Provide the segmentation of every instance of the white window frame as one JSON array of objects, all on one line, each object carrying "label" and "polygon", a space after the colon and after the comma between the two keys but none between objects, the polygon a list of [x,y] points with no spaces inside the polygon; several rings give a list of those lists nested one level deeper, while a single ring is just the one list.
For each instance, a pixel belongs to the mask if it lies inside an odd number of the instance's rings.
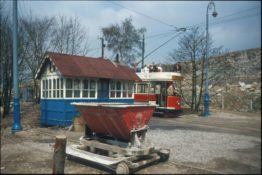
[{"label": "white window frame", "polygon": [[[51,77],[46,77],[42,79],[41,80],[41,99],[63,99],[65,94],[64,90],[65,88],[64,82],[64,78],[62,77],[57,76],[53,76]],[[56,85],[54,88],[54,80]],[[58,85],[58,81],[59,83],[59,88]],[[58,96],[59,93],[59,98]],[[51,81],[51,85],[50,83]],[[45,84],[45,88],[44,86]],[[62,93],[63,91],[63,95]]]},{"label": "white window frame", "polygon": [[[113,80],[110,81],[109,90],[109,98],[112,99],[128,99],[133,98],[134,90],[134,83],[130,81]],[[120,90],[117,90],[117,82],[120,82]],[[117,93],[118,92],[120,91],[120,97],[116,97]],[[111,84],[113,83],[114,85],[114,89],[111,88]],[[125,83],[127,87],[127,88],[125,91],[124,88]],[[132,89],[129,89],[129,85],[132,85]],[[124,97],[124,91],[128,94]],[[132,95],[131,96],[127,95],[131,92]],[[114,95],[113,96],[110,94],[114,93]]]},{"label": "white window frame", "polygon": [[[64,85],[65,83],[64,90],[64,98],[67,99],[81,99],[79,98],[84,99],[97,99],[97,95],[98,83],[97,79],[84,78],[71,78],[67,77],[69,78],[64,78]],[[75,96],[74,93],[75,89],[74,88],[74,83],[76,79],[78,79],[80,82],[80,97],[73,97]],[[66,83],[67,79],[72,79],[72,89],[67,89],[66,87]],[[72,96],[70,97],[66,97],[66,92],[67,90],[71,90],[72,92]],[[83,82],[84,80],[88,80],[88,89],[84,89],[84,85]],[[87,90],[88,92],[88,97],[83,97],[83,90]],[[91,90],[91,81],[94,81],[95,85],[95,89],[93,89]],[[90,97],[90,95],[91,91],[94,91],[95,92],[94,97]]]},{"label": "white window frame", "polygon": [[[149,94],[150,90],[150,84],[148,83],[136,83],[136,87],[134,88],[136,88],[136,92],[134,93],[141,94]],[[140,86],[148,86],[143,88],[146,88],[144,90],[146,91],[144,92],[140,92],[142,91],[138,92],[139,88],[138,87]]]},{"label": "white window frame", "polygon": [[[98,84],[98,83],[96,79],[84,78],[85,79],[81,79],[81,90],[80,95],[82,99],[96,99],[97,97],[97,92],[98,86],[97,88]],[[88,88],[86,89],[84,89],[84,81],[86,80],[88,84]],[[91,89],[91,81],[94,81],[95,85],[95,88],[93,89]],[[94,97],[90,97],[91,93],[91,91],[94,91],[95,92]],[[87,97],[83,97],[84,93],[84,91],[87,91]]]}]

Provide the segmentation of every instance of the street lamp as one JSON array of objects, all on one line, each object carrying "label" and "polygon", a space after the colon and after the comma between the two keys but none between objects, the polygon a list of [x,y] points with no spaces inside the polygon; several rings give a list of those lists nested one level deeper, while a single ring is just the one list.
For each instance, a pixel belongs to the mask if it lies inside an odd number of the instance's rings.
[{"label": "street lamp", "polygon": [[207,7],[206,18],[206,47],[205,64],[205,76],[206,74],[205,79],[206,77],[205,82],[205,86],[204,103],[204,117],[208,117],[209,113],[209,103],[208,86],[208,60],[209,44],[209,38],[208,25],[209,27],[208,20],[208,14],[209,16],[208,12],[210,8],[210,11],[213,7],[213,11],[212,16],[215,17],[218,15],[218,14],[215,9],[215,3],[212,1],[210,1]]}]

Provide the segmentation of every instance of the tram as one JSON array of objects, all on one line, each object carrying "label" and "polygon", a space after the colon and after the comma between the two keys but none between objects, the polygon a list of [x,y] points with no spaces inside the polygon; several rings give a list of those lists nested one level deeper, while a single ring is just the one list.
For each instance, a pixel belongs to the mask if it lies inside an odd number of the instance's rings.
[{"label": "tram", "polygon": [[168,116],[177,116],[181,111],[182,113],[181,101],[181,97],[179,93],[180,92],[181,82],[183,78],[180,72],[137,72],[138,77],[139,76],[142,81],[136,82],[135,85],[134,102],[137,103],[144,103],[157,104],[158,106],[155,111],[154,115],[163,116],[167,117]]}]

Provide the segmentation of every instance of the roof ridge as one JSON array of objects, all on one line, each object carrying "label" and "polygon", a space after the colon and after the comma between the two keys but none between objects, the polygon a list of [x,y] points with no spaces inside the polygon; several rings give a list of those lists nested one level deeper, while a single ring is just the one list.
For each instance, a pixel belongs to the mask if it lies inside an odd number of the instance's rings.
[{"label": "roof ridge", "polygon": [[76,55],[63,53],[62,53],[50,51],[47,51],[48,56],[50,54],[62,55],[67,56],[81,57],[84,58],[82,57],[87,58],[98,59],[101,57],[93,57],[81,55],[83,56],[80,55]]}]

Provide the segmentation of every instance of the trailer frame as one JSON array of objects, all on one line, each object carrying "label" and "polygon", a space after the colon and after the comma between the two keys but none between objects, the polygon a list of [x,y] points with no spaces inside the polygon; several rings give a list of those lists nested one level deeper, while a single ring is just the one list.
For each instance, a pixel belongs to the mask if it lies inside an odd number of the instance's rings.
[{"label": "trailer frame", "polygon": [[98,136],[94,133],[91,133],[86,126],[85,135],[80,138],[80,144],[76,144],[67,146],[66,150],[66,154],[68,158],[72,157],[76,157],[82,159],[94,162],[111,168],[115,170],[116,174],[128,174],[136,169],[149,164],[153,162],[160,161],[166,161],[169,159],[170,151],[169,149],[164,149],[159,147],[153,146],[147,138],[146,133],[148,129],[147,124],[144,127],[137,130],[132,130],[132,135],[130,141],[121,141],[114,138]]}]

